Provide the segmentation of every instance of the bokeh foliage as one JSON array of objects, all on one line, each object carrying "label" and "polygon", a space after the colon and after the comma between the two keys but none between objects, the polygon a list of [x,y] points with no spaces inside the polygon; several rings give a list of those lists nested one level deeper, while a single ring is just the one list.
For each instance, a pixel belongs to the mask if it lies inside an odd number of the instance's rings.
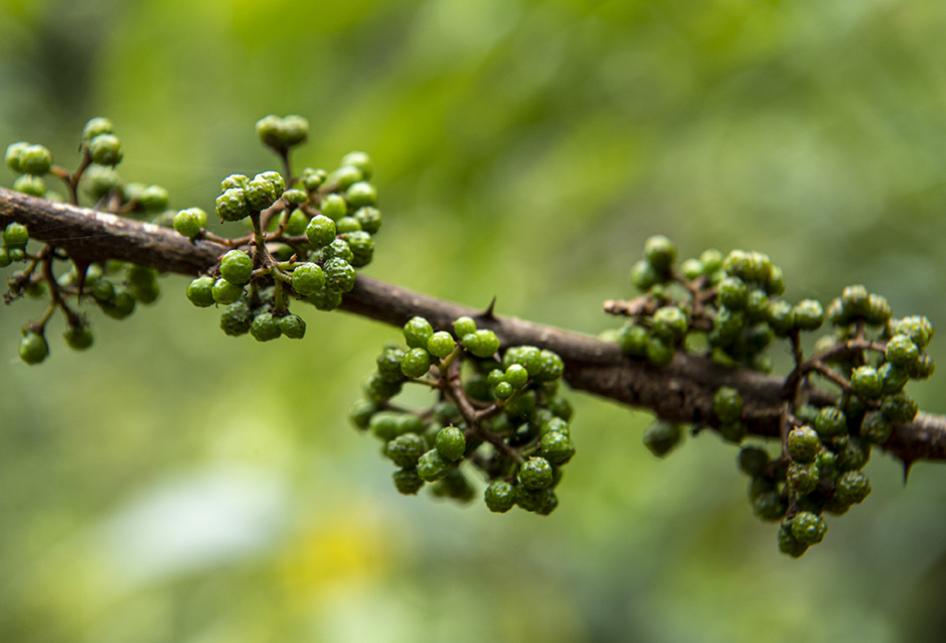
[{"label": "bokeh foliage", "polygon": [[[594,333],[616,324],[599,312],[602,299],[631,294],[626,274],[650,233],[669,233],[689,256],[709,246],[758,248],[786,269],[789,299],[830,299],[851,282],[888,296],[894,309],[946,324],[946,289],[939,275],[946,258],[946,6],[933,0],[686,1],[364,0],[345,2],[3,0],[0,4],[0,142],[42,141],[59,161],[72,166],[82,124],[93,115],[110,115],[126,144],[122,176],[168,187],[174,206],[211,208],[222,176],[275,168],[275,159],[256,142],[252,123],[266,114],[300,113],[312,121],[311,143],[298,154],[299,164],[330,167],[349,149],[367,149],[375,159],[386,222],[370,274],[439,296],[483,307],[496,294],[499,312]],[[704,434],[665,461],[655,461],[639,441],[647,416],[575,394],[577,453],[561,489],[562,506],[547,520],[520,512],[505,517],[394,494],[385,466],[343,417],[382,342],[398,332],[342,314],[310,314],[309,334],[301,344],[230,340],[182,297],[187,279],[171,276],[159,304],[121,323],[96,317],[97,345],[87,354],[73,355],[52,336],[52,360],[30,369],[16,359],[17,326],[38,312],[23,303],[0,312],[0,454],[0,639],[23,642],[485,641],[938,641],[944,618],[937,601],[946,587],[946,474],[941,465],[918,465],[904,489],[895,463],[877,456],[867,468],[875,487],[870,502],[831,524],[826,543],[797,562],[777,554],[773,529],[751,517],[733,449]],[[939,378],[912,388],[926,411],[945,412]]]}]

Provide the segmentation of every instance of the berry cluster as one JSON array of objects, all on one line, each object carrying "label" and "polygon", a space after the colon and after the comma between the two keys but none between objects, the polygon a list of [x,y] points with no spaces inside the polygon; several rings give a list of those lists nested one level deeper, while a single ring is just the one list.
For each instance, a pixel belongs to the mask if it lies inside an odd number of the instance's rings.
[{"label": "berry cluster", "polygon": [[[910,379],[927,379],[934,371],[933,359],[924,351],[933,336],[933,327],[925,317],[894,319],[887,299],[860,286],[849,286],[825,309],[814,299],[792,304],[778,298],[786,289],[781,270],[763,253],[734,251],[725,256],[714,250],[706,250],[699,259],[687,259],[676,269],[677,248],[664,236],[648,239],[644,259],[634,266],[630,280],[646,294],[631,301],[608,301],[606,311],[631,317],[614,338],[628,356],[659,366],[669,364],[678,349],[704,353],[721,362],[769,371],[772,363],[763,351],[777,337],[790,341],[795,365],[782,386],[784,403],[779,413],[782,452],[775,459],[761,446],[744,446],[738,456],[738,467],[751,478],[749,496],[755,514],[764,520],[780,521],[779,550],[796,558],[825,537],[824,511],[839,516],[870,494],[870,483],[861,470],[869,459],[872,445],[883,447],[891,437],[894,425],[913,421],[918,405],[902,390]],[[748,413],[738,390],[724,386],[716,391],[712,401],[713,426],[725,440],[739,445],[747,434]],[[665,456],[681,441],[685,427],[659,420],[643,435],[646,446],[657,456]],[[834,331],[816,341],[813,355],[806,359],[801,346],[800,332],[818,330],[827,319]],[[815,381],[838,389],[836,404],[816,407],[809,402]]]},{"label": "berry cluster", "polygon": [[[75,311],[68,300],[93,301],[106,315],[120,320],[134,313],[137,303],[150,304],[157,300],[159,293],[156,273],[150,268],[113,261],[94,263],[76,260],[71,268],[63,269],[58,267],[70,259],[62,250],[48,244],[29,250],[30,235],[26,225],[15,222],[7,225],[3,232],[3,246],[0,250],[0,269],[19,262],[25,266],[6,278],[7,289],[3,300],[9,304],[24,296],[49,299],[49,307],[40,319],[23,326],[19,354],[24,363],[35,364],[44,361],[50,352],[46,336],[47,323],[58,308],[67,322],[64,337],[67,345],[76,350],[86,350],[94,340],[87,317]],[[167,219],[168,192],[162,187],[137,183],[124,184],[114,169],[124,156],[120,139],[115,135],[112,122],[104,118],[93,118],[84,126],[80,151],[82,157],[76,170],[72,173],[54,164],[50,151],[41,145],[18,142],[8,146],[5,156],[6,165],[15,172],[23,174],[14,182],[14,190],[59,203],[67,199],[60,194],[47,189],[42,176],[51,175],[62,180],[68,193],[68,202],[80,205],[80,186],[96,209],[120,215],[155,215],[156,223]]]},{"label": "berry cluster", "polygon": [[[561,469],[575,453],[570,434],[571,404],[558,392],[565,365],[557,354],[531,346],[514,346],[501,351],[499,339],[492,330],[478,329],[474,319],[462,316],[452,324],[453,333],[435,330],[427,320],[416,316],[403,327],[406,347],[388,346],[377,359],[377,370],[365,383],[366,398],[352,407],[351,418],[357,428],[370,432],[384,443],[383,454],[399,468],[394,474],[395,487],[403,494],[415,494],[428,482],[434,495],[468,502],[476,494],[462,468],[479,469],[490,482],[485,491],[485,502],[490,512],[505,513],[515,506],[545,516],[559,505],[554,490],[563,475]],[[407,383],[429,387],[437,396],[430,408],[411,410],[391,402]]]},{"label": "berry cluster", "polygon": [[320,169],[305,168],[299,176],[293,176],[289,159],[290,149],[308,139],[308,122],[300,116],[268,116],[256,123],[260,140],[275,151],[283,161],[284,174],[270,170],[251,177],[233,174],[222,181],[220,196],[216,198],[215,212],[222,222],[251,221],[252,233],[237,239],[221,238],[207,231],[207,213],[195,207],[179,211],[172,222],[176,231],[192,240],[206,238],[233,248],[221,257],[219,264],[190,283],[185,296],[197,307],[226,306],[221,317],[221,327],[228,336],[248,333],[261,342],[281,337],[303,338],[306,322],[288,311],[291,298],[301,299],[324,311],[339,308],[343,294],[355,287],[356,269],[370,264],[374,253],[374,236],[383,221],[376,205],[378,192],[371,182],[372,162],[363,152],[352,152],[343,158],[338,169],[330,174]]}]

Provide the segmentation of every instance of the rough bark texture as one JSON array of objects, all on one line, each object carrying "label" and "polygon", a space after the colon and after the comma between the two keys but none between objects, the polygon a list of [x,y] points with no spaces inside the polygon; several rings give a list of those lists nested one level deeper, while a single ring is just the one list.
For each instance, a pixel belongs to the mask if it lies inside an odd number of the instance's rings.
[{"label": "rough bark texture", "polygon": [[[721,386],[731,386],[739,390],[745,402],[749,428],[751,434],[773,437],[778,435],[778,417],[783,379],[747,370],[729,368],[703,357],[678,353],[669,366],[659,368],[625,357],[616,346],[585,335],[465,307],[360,275],[353,290],[344,296],[343,311],[400,326],[416,314],[425,317],[438,329],[447,329],[454,319],[464,314],[475,318],[480,326],[495,330],[504,345],[530,344],[556,351],[566,363],[566,380],[573,387],[637,408],[649,409],[665,420],[700,424],[714,422],[711,406],[712,395]],[[208,241],[191,242],[174,231],[73,206],[53,203],[0,188],[0,226],[14,220],[26,224],[33,238],[53,244],[77,259],[90,260],[120,259],[166,271],[193,276],[213,265],[226,248]],[[946,417],[920,413],[912,423],[897,426],[885,448],[908,464],[921,459],[946,460]],[[834,399],[825,392],[815,392],[811,402],[822,406]]]}]

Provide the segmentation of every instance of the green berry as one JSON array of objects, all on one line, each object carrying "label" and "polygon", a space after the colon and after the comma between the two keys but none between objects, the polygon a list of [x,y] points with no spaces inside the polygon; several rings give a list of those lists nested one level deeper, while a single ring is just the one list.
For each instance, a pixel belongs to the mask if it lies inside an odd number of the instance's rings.
[{"label": "green berry", "polygon": [[305,191],[294,189],[283,191],[282,198],[288,203],[292,205],[299,206],[307,202],[308,200],[308,196]]},{"label": "green berry", "polygon": [[747,434],[747,427],[743,422],[739,421],[721,423],[717,430],[722,438],[726,441],[738,445]]},{"label": "green berry", "polygon": [[340,258],[331,258],[323,264],[323,269],[326,279],[326,284],[328,288],[336,292],[343,293],[351,291],[354,287],[356,276],[355,270],[350,263]]},{"label": "green berry", "polygon": [[115,288],[113,283],[104,279],[99,279],[94,282],[92,289],[92,295],[95,300],[100,303],[107,303],[114,299],[115,295]]},{"label": "green berry", "polygon": [[546,349],[542,349],[539,354],[539,371],[533,376],[537,381],[544,382],[550,382],[560,379],[564,373],[564,363],[560,357],[555,353]]},{"label": "green berry", "polygon": [[675,353],[675,349],[672,343],[661,338],[653,335],[648,338],[646,349],[646,356],[649,363],[655,366],[664,366],[669,365],[672,361]]},{"label": "green berry", "polygon": [[809,546],[799,541],[792,535],[791,524],[781,524],[778,534],[778,543],[780,552],[788,555],[794,558],[798,558],[806,552]]},{"label": "green berry", "polygon": [[309,125],[308,120],[301,116],[297,115],[288,115],[282,118],[282,131],[285,138],[285,144],[288,146],[294,146],[303,143],[307,140],[309,129]]},{"label": "green berry", "polygon": [[309,219],[301,209],[295,209],[289,216],[286,222],[285,234],[289,236],[299,236],[305,234]]},{"label": "green berry", "polygon": [[652,330],[653,334],[672,342],[681,340],[685,335],[688,329],[688,322],[686,314],[679,308],[675,306],[667,306],[659,309],[652,315]]},{"label": "green berry", "polygon": [[459,460],[463,457],[466,447],[466,440],[462,431],[455,427],[450,426],[442,429],[438,432],[436,439],[436,448],[444,460],[451,462],[455,462]]},{"label": "green berry", "polygon": [[222,278],[235,285],[240,286],[245,284],[249,281],[253,271],[253,261],[245,252],[238,250],[230,250],[222,257],[220,267],[220,274]]},{"label": "green berry", "polygon": [[791,527],[792,536],[800,543],[807,545],[817,544],[822,541],[827,530],[827,526],[823,518],[811,512],[803,511],[796,514],[791,521]]},{"label": "green berry", "polygon": [[92,161],[97,164],[107,166],[113,166],[118,164],[123,158],[123,150],[120,140],[112,134],[101,134],[90,140],[88,148]]},{"label": "green berry", "polygon": [[420,478],[427,482],[434,482],[446,476],[450,469],[451,465],[446,461],[442,457],[437,449],[433,449],[420,456],[417,466],[417,472]]},{"label": "green berry", "polygon": [[169,199],[168,191],[163,187],[156,185],[151,185],[144,189],[138,196],[138,203],[145,211],[157,211],[164,210],[167,206]]},{"label": "green berry", "polygon": [[63,336],[66,342],[69,347],[75,350],[85,350],[92,346],[94,342],[94,337],[90,329],[87,324],[83,323],[78,326],[69,326],[63,334]]},{"label": "green berry", "polygon": [[382,216],[380,210],[374,207],[364,207],[359,209],[354,213],[354,217],[360,225],[362,230],[372,235],[377,233],[382,224]]},{"label": "green berry", "polygon": [[376,358],[376,362],[379,374],[384,380],[392,382],[399,382],[404,381],[405,377],[401,368],[401,361],[405,354],[402,350],[387,350]]},{"label": "green berry", "polygon": [[887,442],[892,432],[893,428],[889,421],[881,411],[870,411],[864,415],[861,425],[860,434],[863,439],[871,443],[881,445]]},{"label": "green berry", "polygon": [[426,348],[428,342],[434,333],[432,326],[427,320],[419,316],[415,316],[404,325],[403,331],[408,347],[413,348]]},{"label": "green berry", "polygon": [[888,301],[884,297],[871,293],[868,297],[867,307],[864,315],[866,323],[876,326],[883,326],[891,319],[891,309]]},{"label": "green berry", "polygon": [[545,458],[541,457],[531,457],[521,466],[519,474],[519,480],[522,485],[528,489],[533,490],[544,489],[551,485],[553,478],[553,471],[551,466]]},{"label": "green berry", "polygon": [[3,244],[4,248],[24,248],[27,244],[29,240],[28,228],[24,225],[16,222],[10,222],[4,229],[2,234]]},{"label": "green berry", "polygon": [[318,247],[326,246],[332,243],[336,237],[336,226],[333,220],[321,214],[312,218],[305,229],[305,233],[310,243]]},{"label": "green berry", "polygon": [[904,334],[910,337],[920,350],[924,349],[932,339],[934,335],[934,328],[927,318],[923,316],[911,316],[903,319],[898,323],[896,330],[897,334]]},{"label": "green berry", "polygon": [[354,267],[362,267],[369,264],[372,261],[374,252],[374,242],[369,233],[359,230],[351,232],[344,233],[343,238],[348,245],[353,256],[351,262]]},{"label": "green berry", "polygon": [[740,420],[743,412],[743,401],[737,390],[733,388],[724,386],[719,388],[714,395],[712,407],[714,413],[722,423],[734,422]]},{"label": "green berry", "polygon": [[815,464],[805,464],[798,462],[792,462],[789,466],[787,472],[787,481],[795,491],[798,496],[805,496],[815,490],[819,479],[819,470]]},{"label": "green berry", "polygon": [[306,297],[314,294],[324,287],[325,283],[325,277],[321,267],[313,263],[305,263],[298,266],[293,270],[292,277],[292,281],[293,289],[301,296]]},{"label": "green berry", "polygon": [[891,422],[902,423],[912,422],[915,418],[918,411],[918,407],[917,402],[902,392],[882,398],[881,411],[885,417]]},{"label": "green berry", "polygon": [[773,521],[781,519],[785,514],[787,508],[785,498],[781,496],[775,491],[761,493],[753,503],[753,513],[762,520]]},{"label": "green berry", "polygon": [[863,398],[872,399],[879,397],[882,393],[883,383],[876,369],[870,366],[861,366],[853,370],[851,377],[851,385],[855,393]]},{"label": "green berry", "polygon": [[311,168],[307,168],[303,175],[303,180],[305,188],[308,192],[313,192],[319,189],[324,183],[327,177],[327,175],[325,171],[321,169],[315,170],[311,170]]},{"label": "green berry", "polygon": [[644,254],[647,260],[658,272],[662,273],[667,271],[675,260],[677,256],[677,248],[668,238],[662,235],[655,235],[646,240],[645,245]]},{"label": "green berry", "polygon": [[833,406],[828,406],[820,409],[814,420],[814,427],[820,437],[832,437],[844,434],[848,432],[847,419],[843,411]]},{"label": "green berry", "polygon": [[396,471],[393,475],[394,484],[399,493],[406,495],[415,495],[425,484],[423,479],[419,476],[418,471],[414,468],[406,468]]},{"label": "green berry", "polygon": [[720,282],[717,286],[717,297],[720,304],[731,310],[741,310],[747,306],[749,291],[744,281],[737,277],[727,277]]},{"label": "green berry", "polygon": [[426,349],[431,354],[441,359],[446,357],[452,353],[455,347],[455,342],[452,336],[447,331],[439,331],[431,335],[427,341]]},{"label": "green berry", "polygon": [[551,432],[559,432],[565,435],[570,435],[570,428],[566,420],[556,416],[547,419],[540,424],[539,429],[539,435],[542,437]]},{"label": "green berry", "polygon": [[212,288],[212,296],[215,302],[219,304],[226,305],[231,304],[239,300],[243,293],[243,288],[225,279],[217,279]]},{"label": "green berry", "polygon": [[885,395],[900,392],[909,380],[909,372],[903,367],[887,362],[880,366],[878,373],[882,381],[882,390]]},{"label": "green berry", "polygon": [[870,303],[868,290],[862,285],[852,285],[844,288],[842,292],[841,301],[844,310],[847,316],[856,317],[864,317],[868,312]]},{"label": "green berry", "polygon": [[458,338],[462,338],[467,335],[475,333],[477,330],[476,322],[471,318],[467,316],[462,316],[453,322],[454,335]]},{"label": "green berry", "polygon": [[935,371],[935,363],[930,355],[925,353],[920,355],[916,362],[912,363],[907,367],[907,371],[910,377],[914,379],[927,379],[932,376]]},{"label": "green berry", "polygon": [[429,352],[422,348],[413,348],[405,354],[401,361],[401,369],[404,375],[409,378],[420,378],[427,374],[429,370],[431,361]]},{"label": "green berry", "polygon": [[548,431],[540,440],[539,447],[541,455],[549,462],[553,464],[560,465],[567,463],[573,457],[575,450],[567,433],[556,431]]},{"label": "green berry", "polygon": [[102,311],[107,315],[116,319],[123,319],[129,316],[134,312],[136,305],[136,301],[126,289],[116,287],[114,299],[108,302],[103,302],[101,305]]},{"label": "green berry", "polygon": [[385,448],[385,455],[398,466],[404,468],[411,468],[416,467],[419,459],[427,450],[425,441],[418,435],[414,433],[406,433],[389,441]]},{"label": "green berry", "polygon": [[199,208],[190,208],[179,211],[173,220],[173,228],[180,234],[191,239],[195,238],[206,225],[207,217],[206,213]]},{"label": "green berry", "polygon": [[18,192],[37,197],[43,197],[46,192],[45,182],[39,176],[29,175],[25,175],[20,177],[14,182],[13,189]]},{"label": "green berry", "polygon": [[493,392],[496,397],[501,400],[506,400],[512,397],[515,392],[515,390],[513,386],[507,382],[503,381],[495,385]]},{"label": "green berry", "polygon": [[680,424],[661,421],[657,421],[647,428],[643,436],[643,441],[646,447],[657,457],[663,457],[679,444],[683,434]]},{"label": "green berry", "polygon": [[97,117],[89,120],[84,127],[83,132],[83,142],[88,142],[100,135],[105,134],[111,134],[115,131],[113,125],[109,118]]},{"label": "green berry", "polygon": [[213,295],[214,279],[208,276],[202,276],[192,281],[188,286],[186,292],[186,296],[189,301],[196,306],[201,307],[208,307],[216,303]]},{"label": "green berry", "polygon": [[499,339],[493,331],[482,329],[466,335],[462,337],[461,342],[464,348],[474,355],[475,357],[486,358],[493,356],[499,349],[500,345]]},{"label": "green berry", "polygon": [[649,337],[649,332],[647,329],[629,322],[621,330],[618,339],[619,346],[624,354],[636,357],[642,357],[646,356],[647,344]]},{"label": "green berry", "polygon": [[346,200],[351,208],[356,210],[359,208],[376,205],[377,197],[377,190],[374,185],[365,181],[360,181],[354,183],[347,188],[345,196]]},{"label": "green berry", "polygon": [[315,293],[306,297],[305,300],[315,306],[318,310],[325,311],[331,311],[336,309],[342,304],[342,294],[326,286]]},{"label": "green berry", "polygon": [[262,211],[272,206],[281,194],[276,192],[272,183],[264,177],[258,174],[251,180],[243,190],[248,207],[252,211]]},{"label": "green berry", "polygon": [[824,318],[824,312],[820,303],[814,300],[807,299],[797,303],[793,310],[794,324],[795,328],[804,331],[812,331],[817,329],[823,324]]},{"label": "green berry", "polygon": [[222,221],[238,221],[250,215],[251,208],[247,202],[245,193],[242,188],[228,188],[221,195],[217,197],[215,204],[215,212]]},{"label": "green berry", "polygon": [[694,281],[704,274],[704,265],[697,259],[690,258],[681,263],[680,269],[685,278],[690,281]]},{"label": "green berry", "polygon": [[807,464],[813,462],[820,448],[820,441],[817,433],[810,426],[803,426],[792,429],[787,436],[787,447],[788,453],[794,461]]},{"label": "green berry", "polygon": [[347,214],[348,206],[343,196],[336,194],[330,194],[322,198],[320,209],[321,214],[335,221],[343,217]]},{"label": "green berry", "polygon": [[337,186],[338,190],[345,191],[354,184],[365,179],[363,172],[355,166],[341,166],[332,174],[332,180]]},{"label": "green berry", "polygon": [[494,513],[507,513],[516,503],[516,488],[511,484],[502,480],[498,480],[491,483],[485,491],[484,496],[485,502],[489,510]]},{"label": "green berry", "polygon": [[43,362],[48,354],[48,346],[45,339],[42,335],[32,331],[24,331],[18,350],[19,356],[23,362],[30,365],[34,365]]},{"label": "green berry", "polygon": [[365,181],[370,179],[373,172],[373,165],[369,155],[364,152],[354,151],[345,155],[341,161],[340,166],[344,167],[349,166],[359,169]]},{"label": "green berry", "polygon": [[764,284],[764,288],[766,293],[772,296],[778,296],[784,293],[785,287],[783,272],[778,266],[772,266],[770,273]]},{"label": "green berry", "polygon": [[378,412],[379,408],[375,403],[367,400],[358,400],[351,408],[349,412],[349,418],[356,428],[363,430],[367,429],[370,421],[373,415]]},{"label": "green berry", "polygon": [[699,259],[703,266],[705,274],[709,275],[722,269],[723,255],[718,250],[712,249],[708,249],[702,252]]},{"label": "green berry", "polygon": [[919,356],[919,349],[907,334],[896,334],[888,342],[886,347],[885,354],[887,361],[898,366],[908,366],[916,362]]},{"label": "green berry", "polygon": [[834,496],[835,500],[845,505],[859,504],[870,494],[871,490],[870,483],[867,477],[860,472],[852,470],[845,473],[839,478],[836,484]]},{"label": "green berry", "polygon": [[402,413],[385,411],[376,413],[371,417],[368,426],[369,430],[377,437],[387,442],[393,440],[401,434],[401,425],[400,420]]},{"label": "green berry", "polygon": [[264,342],[273,340],[277,338],[282,334],[278,320],[272,314],[267,312],[255,316],[250,327],[250,333],[257,341]]},{"label": "green berry", "polygon": [[337,230],[339,234],[348,233],[356,231],[361,231],[361,225],[356,218],[349,216],[342,216],[336,223]]},{"label": "green berry", "polygon": [[653,286],[662,282],[664,278],[648,260],[640,260],[631,268],[630,278],[632,285],[640,291],[647,291]]},{"label": "green berry", "polygon": [[732,311],[724,307],[719,310],[714,320],[714,329],[710,337],[711,340],[718,345],[729,345],[738,338],[745,326],[745,315],[740,311]]},{"label": "green berry", "polygon": [[344,239],[338,238],[322,249],[320,257],[325,260],[336,258],[340,259],[350,264],[354,261],[354,255],[348,243]]},{"label": "green berry", "polygon": [[240,174],[236,174],[227,176],[221,183],[221,190],[224,191],[231,189],[238,189],[242,190],[246,188],[249,182],[249,180],[247,176]]},{"label": "green berry", "polygon": [[52,163],[52,157],[50,151],[45,147],[41,145],[29,145],[20,149],[19,158],[19,171],[33,175],[41,175],[45,174],[50,170]]},{"label": "green berry", "polygon": [[265,171],[254,176],[254,180],[262,180],[268,182],[277,200],[284,192],[286,187],[285,180],[279,172],[273,171]]},{"label": "green berry", "polygon": [[764,449],[757,447],[750,446],[744,447],[740,450],[737,461],[741,471],[750,476],[756,476],[761,474],[768,465],[770,460],[768,453]]},{"label": "green berry", "polygon": [[304,337],[306,329],[306,324],[301,318],[293,314],[289,314],[279,318],[278,323],[281,334],[290,339],[300,339]]},{"label": "green berry", "polygon": [[517,364],[513,364],[506,369],[504,375],[505,380],[514,388],[519,389],[527,383],[529,376],[528,371],[522,366]]},{"label": "green berry", "polygon": [[16,142],[7,147],[5,155],[5,161],[8,167],[15,172],[20,173],[25,173],[25,169],[21,166],[21,152],[30,146],[28,142]]},{"label": "green berry", "polygon": [[0,268],[4,268],[10,265],[13,260],[8,249],[4,247],[5,248],[0,248]]},{"label": "green berry", "polygon": [[[249,332],[253,319],[251,311],[245,300],[239,300],[226,308],[222,314],[220,322],[221,329],[229,336],[239,336]],[[233,286],[224,280],[218,280],[231,287]]]}]

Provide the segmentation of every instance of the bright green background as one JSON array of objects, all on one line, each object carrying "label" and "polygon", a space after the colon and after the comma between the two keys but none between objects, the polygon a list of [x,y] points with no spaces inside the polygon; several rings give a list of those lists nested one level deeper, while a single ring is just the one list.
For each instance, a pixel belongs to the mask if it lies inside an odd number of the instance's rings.
[{"label": "bright green background", "polygon": [[[272,169],[275,159],[256,142],[253,123],[266,114],[300,113],[312,121],[311,143],[297,154],[298,164],[330,167],[351,148],[373,154],[386,222],[369,275],[479,307],[497,295],[499,312],[594,333],[616,324],[599,311],[602,299],[631,295],[626,276],[648,234],[667,232],[689,257],[707,247],[760,249],[786,269],[789,299],[834,297],[851,282],[888,296],[897,314],[924,313],[946,327],[946,7],[940,0],[719,0],[705,1],[351,0],[347,2],[3,0],[0,4],[0,144],[23,139],[48,144],[59,162],[73,165],[81,126],[90,116],[110,115],[126,145],[125,178],[168,186],[174,207],[211,207],[223,175]],[[896,463],[878,453],[868,467],[875,491],[869,502],[830,524],[827,541],[797,562],[777,554],[774,526],[753,520],[732,448],[705,434],[661,462],[639,444],[648,416],[575,394],[577,458],[569,465],[554,515],[490,515],[479,502],[468,508],[396,495],[375,443],[347,426],[345,414],[380,345],[398,332],[361,319],[306,310],[308,337],[264,346],[223,336],[212,311],[194,309],[184,300],[185,277],[165,277],[161,302],[120,324],[93,311],[97,345],[86,355],[71,354],[52,329],[52,359],[32,369],[16,360],[17,328],[41,310],[33,301],[0,310],[0,641],[159,643],[589,641],[705,642],[940,641],[946,618],[946,468],[921,463],[904,489]],[[942,378],[911,388],[928,411],[945,412]],[[946,364],[938,341],[931,354]]]}]

